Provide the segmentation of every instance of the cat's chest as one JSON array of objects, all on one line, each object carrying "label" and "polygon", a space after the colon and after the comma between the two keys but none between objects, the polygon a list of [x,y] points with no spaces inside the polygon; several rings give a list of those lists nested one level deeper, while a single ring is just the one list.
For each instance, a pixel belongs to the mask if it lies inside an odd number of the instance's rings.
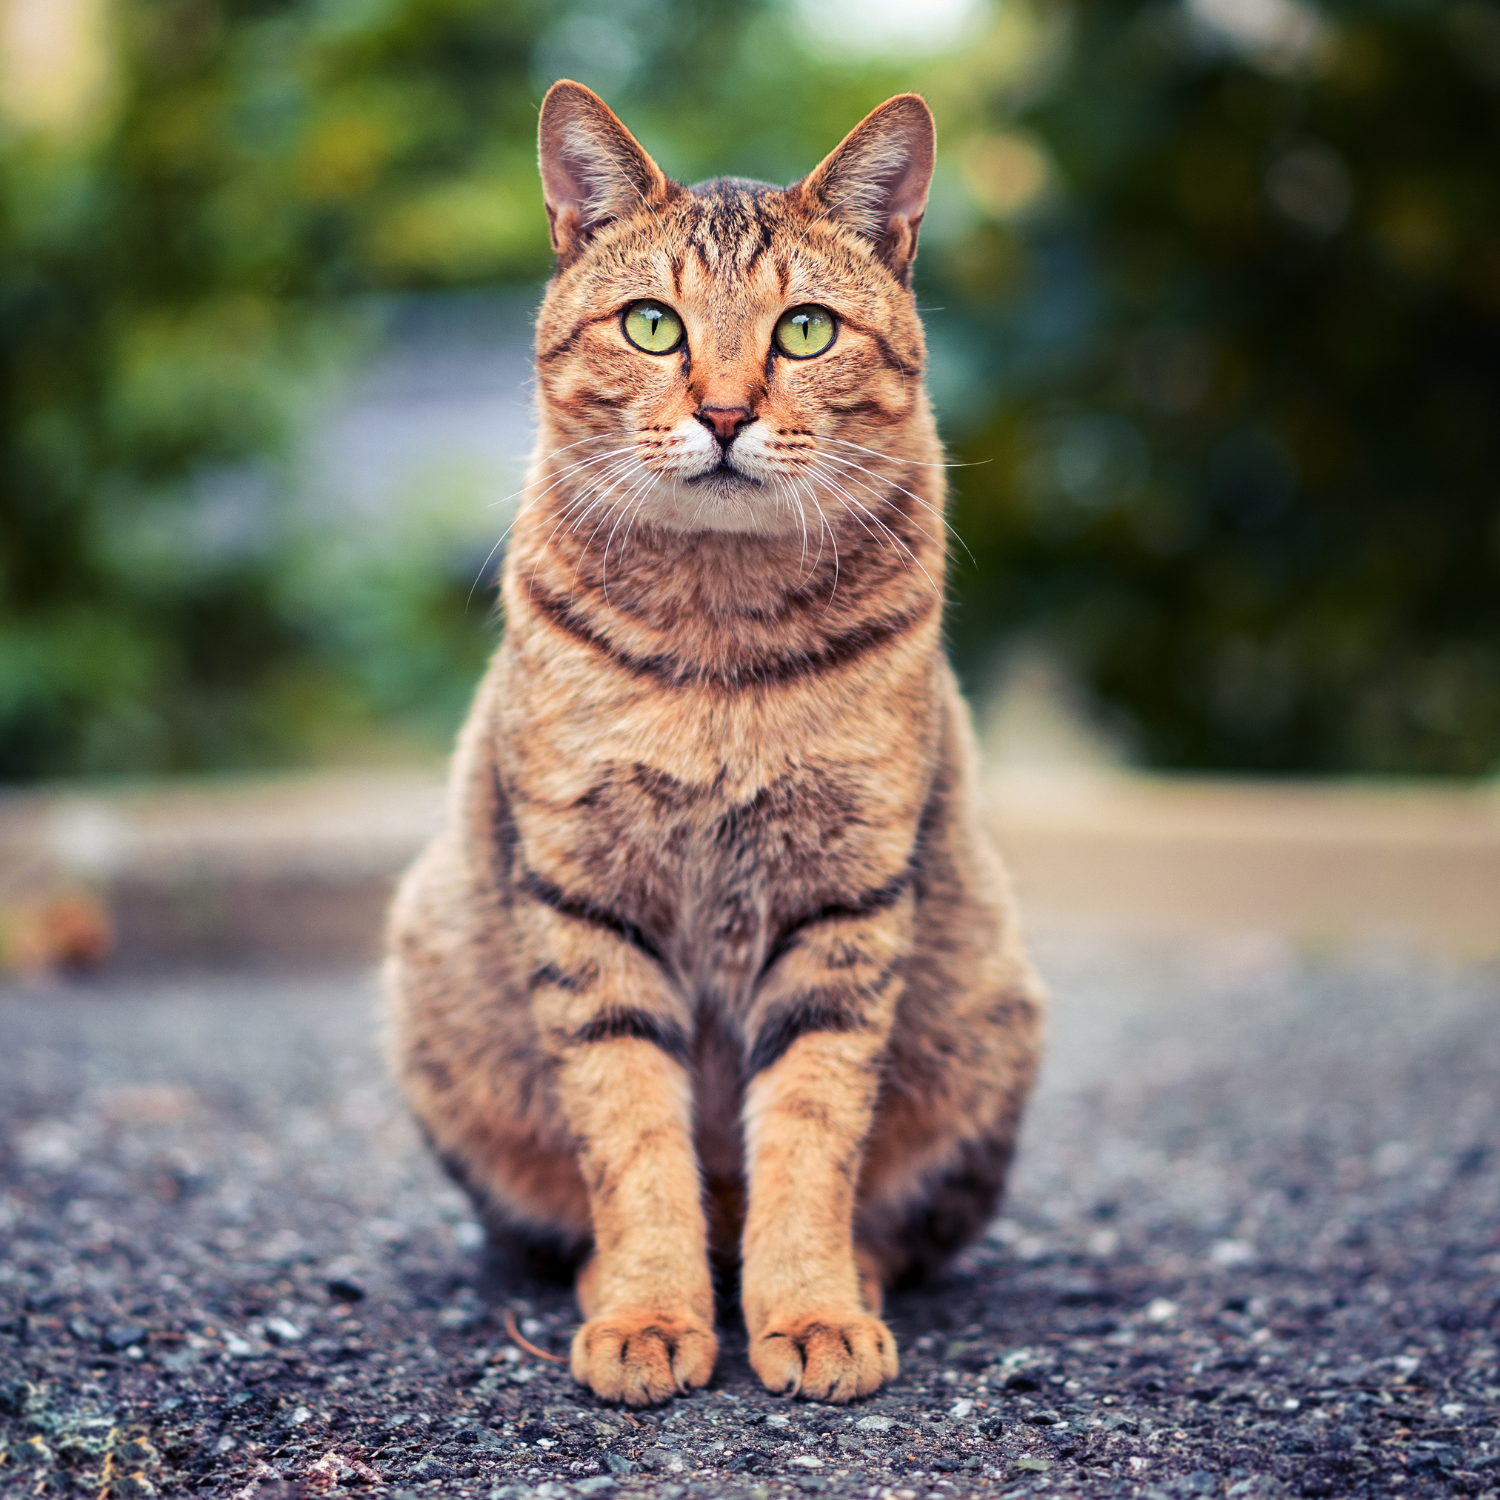
[{"label": "cat's chest", "polygon": [[592,757],[581,767],[571,796],[532,805],[533,817],[522,816],[522,836],[548,840],[555,851],[590,886],[633,908],[669,893],[680,919],[700,902],[728,912],[740,900],[781,910],[858,880],[857,870],[912,821],[916,801],[904,777],[884,775],[878,765],[823,758],[774,766],[774,773],[755,783],[727,766],[707,781],[683,780],[648,760]]},{"label": "cat's chest", "polygon": [[781,933],[807,913],[884,886],[907,865],[927,790],[937,715],[933,658],[918,651],[905,661],[863,662],[860,671],[816,677],[768,690],[666,689],[585,658],[512,648],[504,652],[498,749],[519,841],[520,866],[545,877],[552,886],[620,916],[647,935],[694,991],[745,992]]},{"label": "cat's chest", "polygon": [[536,734],[513,734],[505,754],[523,865],[545,875],[553,885],[615,912],[648,934],[693,990],[730,996],[747,990],[780,932],[807,912],[885,884],[909,856],[926,791],[926,758],[915,754],[909,725],[905,746],[863,747],[825,734],[797,739],[767,723],[748,725],[718,753],[701,726],[685,725],[681,714],[657,725],[658,738],[633,732],[629,720],[598,716],[594,736],[563,749]]},{"label": "cat's chest", "polygon": [[602,899],[652,934],[690,989],[732,1005],[747,994],[779,932],[805,911],[824,905],[842,893],[876,883],[882,845],[909,842],[908,817],[862,768],[826,762],[786,769],[748,796],[719,782],[696,786],[677,782],[661,769],[638,762],[605,766],[572,812],[568,859],[577,879],[589,882]]}]

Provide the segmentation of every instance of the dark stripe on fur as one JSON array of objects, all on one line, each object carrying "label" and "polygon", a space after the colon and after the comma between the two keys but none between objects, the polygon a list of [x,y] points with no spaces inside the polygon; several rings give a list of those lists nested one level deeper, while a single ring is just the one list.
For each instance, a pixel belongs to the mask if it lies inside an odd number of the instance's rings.
[{"label": "dark stripe on fur", "polygon": [[772,227],[764,216],[757,214],[755,222],[757,240],[741,268],[741,275],[747,277],[751,275],[762,257],[770,251],[774,237]]},{"label": "dark stripe on fur", "polygon": [[539,366],[548,364],[572,350],[585,331],[596,324],[608,321],[619,316],[615,311],[601,314],[591,314],[579,320],[568,332],[545,349],[538,351],[536,358]]},{"label": "dark stripe on fur", "polygon": [[667,688],[714,686],[733,691],[754,687],[784,686],[812,674],[844,667],[906,633],[931,613],[936,601],[929,595],[911,610],[888,614],[831,637],[815,650],[791,655],[773,656],[721,668],[684,660],[669,654],[642,658],[619,648],[574,611],[570,605],[533,584],[529,587],[529,598],[540,614],[558,629],[606,657],[614,665],[632,675],[649,677]]},{"label": "dark stripe on fur", "polygon": [[783,955],[795,946],[801,935],[810,928],[829,922],[864,918],[895,905],[913,880],[912,870],[908,869],[884,885],[864,892],[847,902],[829,903],[794,919],[782,929],[769,951],[761,969],[761,975],[766,974]]},{"label": "dark stripe on fur", "polygon": [[938,768],[931,783],[918,825],[911,858],[910,867],[915,895],[919,903],[924,898],[927,880],[927,862],[934,839],[947,810],[952,790],[952,769],[950,764],[944,763]]},{"label": "dark stripe on fur", "polygon": [[752,1077],[774,1065],[801,1036],[817,1032],[847,1032],[859,1029],[864,1023],[861,1015],[851,1002],[848,993],[842,990],[817,989],[806,992],[775,1007],[761,1024],[750,1052],[747,1069]]},{"label": "dark stripe on fur", "polygon": [[590,988],[597,977],[597,969],[591,965],[586,970],[576,973],[568,973],[552,963],[546,963],[533,970],[528,977],[528,988],[533,991],[541,988],[556,987],[570,993],[580,993]]},{"label": "dark stripe on fur", "polygon": [[860,323],[843,314],[840,320],[852,329],[871,340],[875,345],[883,361],[891,368],[903,376],[919,376],[922,372],[922,360],[909,361],[901,357],[891,344],[885,334],[878,329]]},{"label": "dark stripe on fur", "polygon": [[612,933],[659,963],[663,962],[663,954],[653,941],[635,924],[613,912],[585,898],[570,896],[534,871],[525,871],[519,883],[521,890],[562,915]]},{"label": "dark stripe on fur", "polygon": [[828,409],[846,417],[860,417],[873,424],[884,427],[898,426],[911,416],[911,408],[892,409],[874,397],[845,403],[827,402]]},{"label": "dark stripe on fur", "polygon": [[632,1007],[610,1007],[573,1033],[571,1041],[583,1045],[623,1038],[633,1038],[649,1042],[682,1066],[687,1066],[689,1059],[688,1043],[682,1028],[674,1022]]}]

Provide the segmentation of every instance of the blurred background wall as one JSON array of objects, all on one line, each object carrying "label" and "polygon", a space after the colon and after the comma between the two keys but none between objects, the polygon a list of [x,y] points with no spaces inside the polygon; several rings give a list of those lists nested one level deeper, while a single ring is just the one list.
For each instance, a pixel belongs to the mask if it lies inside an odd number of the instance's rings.
[{"label": "blurred background wall", "polygon": [[534,163],[535,109],[548,82],[569,75],[598,88],[673,176],[799,177],[872,105],[901,88],[925,92],[940,121],[941,156],[917,279],[933,350],[931,383],[955,462],[952,646],[994,733],[1052,752],[1177,768],[1483,775],[1500,769],[1500,13],[1491,0],[1140,0],[161,0],[0,0],[0,779],[423,759],[441,752],[494,638],[491,586],[529,442],[529,334],[549,251]]}]

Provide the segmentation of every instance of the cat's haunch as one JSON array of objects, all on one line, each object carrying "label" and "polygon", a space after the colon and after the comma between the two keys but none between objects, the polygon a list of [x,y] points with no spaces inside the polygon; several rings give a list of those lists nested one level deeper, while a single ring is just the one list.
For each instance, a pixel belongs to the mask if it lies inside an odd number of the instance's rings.
[{"label": "cat's haunch", "polygon": [[708,1381],[716,1358],[714,1279],[739,1287],[754,1369],[771,1390],[837,1402],[869,1393],[897,1374],[896,1342],[879,1316],[883,1287],[936,1266],[981,1230],[996,1206],[1041,1044],[1043,993],[1023,950],[1004,873],[977,824],[974,737],[940,638],[945,546],[943,459],[922,381],[926,352],[909,280],[935,155],[931,113],[913,94],[880,105],[810,175],[786,189],[730,178],[684,187],[669,181],[597,95],[566,81],[549,91],[540,116],[541,176],[557,261],[537,322],[538,445],[502,575],[505,631],[458,743],[448,823],[404,879],[391,914],[387,968],[393,1059],[412,1109],[443,1161],[473,1196],[496,1243],[575,1269],[583,1322],[573,1342],[572,1372],[603,1397],[644,1405]]}]

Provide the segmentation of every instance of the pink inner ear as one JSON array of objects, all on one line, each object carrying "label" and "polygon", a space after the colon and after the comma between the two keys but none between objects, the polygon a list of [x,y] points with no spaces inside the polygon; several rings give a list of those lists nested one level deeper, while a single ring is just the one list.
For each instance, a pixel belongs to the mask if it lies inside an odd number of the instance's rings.
[{"label": "pink inner ear", "polygon": [[544,101],[539,126],[539,165],[555,242],[561,247],[569,233],[587,232],[643,203],[658,199],[667,183],[658,167],[597,95],[577,84],[565,80],[553,86]]},{"label": "pink inner ear", "polygon": [[905,155],[903,170],[891,181],[888,191],[887,208],[890,216],[918,220],[924,213],[929,191],[933,166],[930,158],[925,160],[908,150]]},{"label": "pink inner ear", "polygon": [[607,205],[612,197],[612,176],[608,148],[601,138],[597,120],[589,120],[586,104],[562,98],[551,109],[544,112],[540,127],[540,166],[545,198],[558,219],[570,213],[585,229],[607,216]]},{"label": "pink inner ear", "polygon": [[881,244],[901,226],[919,223],[925,208],[935,159],[935,138],[931,116],[925,104],[915,96],[900,96],[873,111],[818,168],[807,181],[831,214]]},{"label": "pink inner ear", "polygon": [[590,153],[587,133],[576,120],[562,122],[549,151],[544,145],[542,156],[542,173],[546,197],[564,211],[570,208],[586,227],[592,220],[592,210],[606,194],[607,179],[597,152]]}]

